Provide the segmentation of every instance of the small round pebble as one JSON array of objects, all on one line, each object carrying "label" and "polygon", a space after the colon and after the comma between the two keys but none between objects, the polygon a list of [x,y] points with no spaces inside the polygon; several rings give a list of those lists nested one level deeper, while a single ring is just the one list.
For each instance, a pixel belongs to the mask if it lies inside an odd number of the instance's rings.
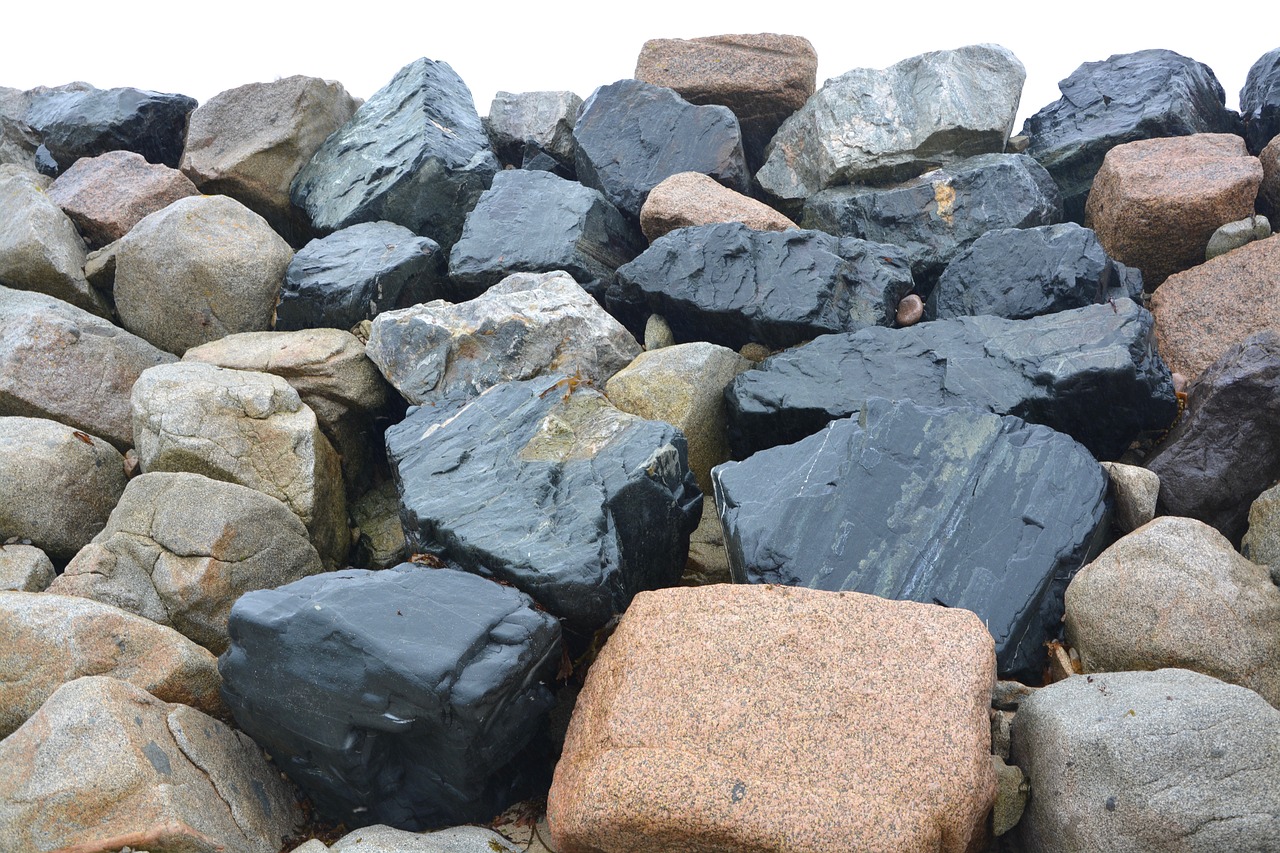
[{"label": "small round pebble", "polygon": [[898,306],[896,316],[897,324],[901,327],[911,326],[919,322],[923,316],[924,307],[923,302],[917,294],[910,294],[901,300]]}]

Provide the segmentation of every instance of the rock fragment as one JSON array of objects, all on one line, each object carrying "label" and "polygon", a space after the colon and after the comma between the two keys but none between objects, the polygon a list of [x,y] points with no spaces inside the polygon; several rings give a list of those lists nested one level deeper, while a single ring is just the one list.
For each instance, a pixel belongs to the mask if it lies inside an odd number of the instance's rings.
[{"label": "rock fragment", "polygon": [[90,87],[84,90],[51,90],[33,97],[25,119],[40,137],[44,148],[55,161],[59,170],[66,171],[78,158],[95,156],[114,150],[131,151],[140,154],[150,162],[177,169],[182,152],[189,116],[198,104],[195,99],[184,95],[160,93],[132,88],[97,89]]},{"label": "rock fragment", "polygon": [[148,163],[141,155],[127,151],[111,151],[92,158],[82,158],[58,177],[49,188],[47,195],[69,215],[90,248],[100,248],[119,239],[146,216],[179,199],[199,194],[196,187],[184,174],[166,166]]}]

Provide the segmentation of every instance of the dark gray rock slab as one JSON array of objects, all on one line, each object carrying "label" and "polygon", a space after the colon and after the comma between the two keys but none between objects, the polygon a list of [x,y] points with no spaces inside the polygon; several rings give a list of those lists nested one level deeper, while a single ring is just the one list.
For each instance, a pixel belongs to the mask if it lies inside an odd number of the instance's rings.
[{"label": "dark gray rock slab", "polygon": [[677,229],[662,236],[632,262],[620,268],[605,303],[613,313],[631,323],[642,322],[648,313],[662,314],[679,342],[708,341],[735,349],[754,341],[776,350],[820,335],[894,323],[898,302],[912,290],[913,282],[906,257],[899,247],[810,230],[756,231],[737,221]]},{"label": "dark gray rock slab", "polygon": [[832,422],[826,429],[795,444],[765,450],[742,462],[719,465],[712,474],[734,581],[852,591],[968,609],[978,614],[994,637],[1000,677],[1035,678],[1044,665],[1044,643],[1058,632],[1067,582],[1089,557],[1105,516],[1106,477],[1098,464],[1078,442],[1049,428],[968,408],[938,409],[876,398],[866,401],[857,416]]},{"label": "dark gray rock slab", "polygon": [[1255,334],[1226,352],[1204,372],[1189,390],[1185,412],[1145,466],[1160,477],[1159,512],[1166,514],[1196,518],[1218,529],[1238,547],[1246,530],[1250,506],[1257,497],[1280,478],[1280,333],[1269,330]]},{"label": "dark gray rock slab", "polygon": [[189,116],[198,104],[195,99],[185,95],[160,93],[132,88],[116,88],[107,90],[92,89],[87,91],[51,91],[34,97],[24,120],[40,137],[44,146],[57,163],[59,169],[64,170],[81,157],[91,157],[115,150],[125,150],[140,154],[150,162],[177,168],[182,154]]},{"label": "dark gray rock slab", "polygon": [[1240,93],[1241,114],[1244,124],[1244,136],[1250,153],[1257,156],[1270,140],[1280,133],[1280,47],[1261,56],[1248,71],[1245,84]]},{"label": "dark gray rock slab", "polygon": [[449,277],[466,298],[473,298],[512,273],[566,271],[587,291],[600,299],[618,267],[635,258],[645,245],[637,225],[624,217],[600,192],[546,171],[508,170],[496,174],[492,185],[467,216],[461,239],[452,248],[449,259]]},{"label": "dark gray rock slab", "polygon": [[400,224],[449,248],[460,235],[465,215],[490,183],[499,166],[474,105],[469,89],[448,64],[422,58],[402,68],[393,79],[361,106],[347,123],[329,136],[295,178],[291,190],[292,202],[307,213],[318,232],[326,233],[358,223],[385,220]]},{"label": "dark gray rock slab", "polygon": [[1122,298],[1140,300],[1143,288],[1141,272],[1109,258],[1094,232],[1072,222],[1055,225],[1021,229],[1014,228],[991,231],[976,240],[947,266],[925,305],[927,319],[947,319],[960,316],[984,314],[1013,319],[1023,319]]},{"label": "dark gray rock slab", "polygon": [[295,253],[287,268],[276,311],[275,330],[288,331],[315,328],[349,329],[364,319],[372,319],[382,312],[455,295],[445,272],[445,255],[435,241],[418,235],[403,226],[384,221],[355,224],[310,242]]},{"label": "dark gray rock slab", "polygon": [[726,392],[731,450],[736,459],[777,444],[793,442],[815,432],[830,420],[851,415],[870,397],[909,399],[928,406],[966,405],[1047,425],[1072,436],[1101,459],[1115,459],[1142,431],[1166,429],[1177,410],[1170,372],[1156,352],[1151,314],[1127,298],[1113,302],[1024,320],[979,316],[936,321],[900,329],[869,328],[850,334],[828,335],[765,360],[759,368],[739,374]]},{"label": "dark gray rock slab", "polygon": [[518,591],[465,572],[406,564],[378,572],[353,569],[313,576],[275,589],[246,593],[232,608],[229,626],[232,645],[220,660],[224,698],[239,724],[308,795],[325,818],[351,826],[382,824],[410,830],[487,820],[527,794],[549,773],[535,741],[553,701],[548,685],[560,660],[560,625]]},{"label": "dark gray rock slab", "polygon": [[1225,93],[1209,66],[1168,50],[1157,49],[1110,56],[1106,61],[1084,63],[1058,85],[1063,96],[1026,120],[1021,132],[1032,140],[1026,152],[1042,163],[1062,189],[1065,218],[1082,223],[1086,198],[1106,152],[1117,145],[1141,139],[1208,133],[1234,133],[1239,129],[1239,116],[1225,109]]},{"label": "dark gray rock slab", "polygon": [[706,174],[734,190],[746,193],[749,184],[738,121],[730,108],[716,105],[694,106],[672,90],[635,80],[623,80],[601,87],[584,103],[573,131],[577,143],[576,166],[578,178],[584,185],[600,190],[609,201],[636,221],[649,191],[668,176],[692,170]]},{"label": "dark gray rock slab", "polygon": [[685,565],[689,536],[700,520],[702,497],[688,464],[686,438],[673,426],[623,413],[609,404],[600,393],[553,375],[496,385],[459,410],[419,407],[387,432],[387,445],[401,499],[401,518],[411,552],[429,552],[466,568],[516,585],[573,629],[590,633],[624,610],[636,592],[676,584]]},{"label": "dark gray rock slab", "polygon": [[483,121],[498,158],[505,164],[526,166],[531,158],[543,154],[552,159],[557,167],[573,170],[575,161],[576,145],[573,136],[573,128],[583,100],[570,91],[546,91],[515,93],[498,91],[491,103],[489,114]]},{"label": "dark gray rock slab", "polygon": [[1061,196],[1049,173],[1032,158],[1019,154],[984,154],[960,161],[889,188],[845,186],[824,190],[806,200],[800,222],[803,227],[901,246],[907,252],[918,288],[926,295],[944,268],[958,253],[987,231],[1002,228],[1023,228],[1053,224],[1062,221]]}]

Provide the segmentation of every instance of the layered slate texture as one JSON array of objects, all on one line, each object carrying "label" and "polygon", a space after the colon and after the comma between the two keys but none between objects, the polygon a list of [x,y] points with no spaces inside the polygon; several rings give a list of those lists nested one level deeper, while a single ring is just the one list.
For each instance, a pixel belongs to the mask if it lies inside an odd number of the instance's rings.
[{"label": "layered slate texture", "polygon": [[384,824],[411,830],[488,819],[525,795],[544,772],[536,740],[553,700],[547,683],[560,659],[559,624],[518,591],[464,572],[404,564],[378,573],[354,569],[314,576],[276,589],[253,592],[238,599],[230,618],[231,647],[220,661],[224,698],[241,728],[261,744],[329,819],[353,826]]},{"label": "layered slate texture", "polygon": [[795,444],[764,451],[743,462],[719,465],[712,475],[734,581],[854,591],[966,609],[976,612],[995,638],[998,666],[1003,677],[1034,678],[1043,664],[1045,641],[1056,631],[1063,612],[1063,594],[1070,577],[1086,562],[1105,516],[1106,478],[1101,468],[1080,444],[1049,428],[966,408],[926,408],[904,401],[872,400],[853,418],[838,420],[820,433]]},{"label": "layered slate texture", "polygon": [[401,496],[401,518],[411,550],[433,553],[466,569],[514,584],[575,629],[591,632],[625,609],[637,591],[676,584],[686,561],[689,536],[700,519],[702,497],[688,464],[686,440],[677,428],[659,421],[648,421],[616,410],[597,392],[553,375],[494,386],[450,416],[428,405],[412,411],[402,423],[387,430],[387,448]]},{"label": "layered slate texture", "polygon": [[1130,300],[1123,299],[1020,321],[980,315],[926,323],[903,329],[868,328],[852,334],[827,335],[766,360],[760,368],[740,374],[727,391],[730,444],[735,458],[810,435],[833,419],[852,415],[868,397],[906,399],[932,406],[967,405],[1040,423],[1069,434],[1101,459],[1116,459],[1142,431],[1166,429],[1178,410],[1170,374],[1154,347],[1151,314]]}]

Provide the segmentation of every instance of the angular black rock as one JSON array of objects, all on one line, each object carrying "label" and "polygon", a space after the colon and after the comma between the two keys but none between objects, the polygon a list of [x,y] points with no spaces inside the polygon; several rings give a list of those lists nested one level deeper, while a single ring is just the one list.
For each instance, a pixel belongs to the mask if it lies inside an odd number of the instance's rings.
[{"label": "angular black rock", "polygon": [[404,421],[386,432],[387,447],[401,498],[401,519],[411,551],[433,553],[466,568],[516,585],[577,631],[592,632],[624,609],[637,592],[675,584],[684,570],[689,536],[700,520],[702,497],[687,463],[686,439],[675,426],[618,412],[597,392],[553,376],[494,386],[459,410],[442,412],[429,406],[412,409]]},{"label": "angular black rock", "polygon": [[1059,631],[1066,584],[1102,542],[1107,480],[1100,466],[1081,445],[1053,429],[966,408],[924,408],[906,401],[867,400],[857,417],[839,420],[796,444],[766,450],[745,461],[717,466],[712,473],[733,579],[738,582],[769,583],[853,591],[972,610],[983,619],[995,640],[998,669],[1002,678],[1036,678],[1043,666],[1045,642]]},{"label": "angular black rock", "polygon": [[969,406],[1003,415],[1009,414],[1068,433],[1101,459],[1116,459],[1141,432],[1166,429],[1178,409],[1169,370],[1156,352],[1151,314],[1129,299],[1018,321],[982,315],[924,323],[903,329],[867,328],[852,334],[826,335],[765,360],[758,368],[739,374],[726,391],[731,453],[737,460],[776,444],[794,442],[821,429],[829,421],[851,415],[870,397],[909,399],[926,406]]},{"label": "angular black rock", "polygon": [[441,298],[451,298],[455,295],[445,272],[445,255],[435,242],[389,221],[356,224],[310,242],[295,254],[287,269],[277,308],[276,330],[319,328],[349,329],[364,319],[371,319],[380,312]]},{"label": "angular black rock", "polygon": [[390,82],[363,104],[351,119],[328,138],[294,180],[290,193],[293,203],[307,212],[317,230],[324,233],[358,223],[388,220],[434,240],[447,250],[458,238],[466,215],[500,169],[467,87],[448,64],[423,58],[403,67]]},{"label": "angular black rock", "polygon": [[1258,155],[1268,142],[1280,132],[1280,47],[1261,56],[1249,70],[1245,84],[1239,95],[1246,143],[1251,154]]},{"label": "angular black rock", "polygon": [[824,190],[806,200],[800,222],[803,227],[902,246],[907,251],[918,290],[926,296],[947,263],[977,238],[991,229],[1042,226],[1062,221],[1061,195],[1049,173],[1032,158],[1019,154],[988,154],[972,157],[889,188],[849,186]]},{"label": "angular black rock", "polygon": [[1159,512],[1197,519],[1218,529],[1238,547],[1247,526],[1250,506],[1260,493],[1280,479],[1280,335],[1271,329],[1252,336],[1226,352],[1197,379],[1188,392],[1186,411],[1145,466],[1160,476]]},{"label": "angular black rock", "polygon": [[637,225],[626,219],[600,192],[546,171],[507,170],[499,173],[467,217],[461,239],[452,247],[449,260],[449,277],[472,298],[512,273],[566,271],[586,290],[602,300],[604,286],[611,281],[617,267],[633,259],[645,246]]},{"label": "angular black rock", "polygon": [[606,306],[626,324],[642,323],[649,312],[663,315],[678,342],[707,341],[736,349],[753,340],[772,349],[787,347],[819,335],[893,323],[899,301],[913,290],[913,282],[905,255],[899,247],[810,230],[756,231],[736,221],[677,229],[661,237],[632,262],[620,268],[606,298]]},{"label": "angular black rock", "polygon": [[429,569],[408,563],[378,572],[354,569],[312,576],[276,589],[251,592],[237,600],[229,616],[230,647],[219,660],[223,697],[240,727],[272,755],[273,760],[304,790],[325,818],[354,827],[380,823],[411,830],[488,820],[544,783],[550,772],[538,737],[554,699],[548,686],[560,661],[560,629],[557,621],[516,590],[456,569]]},{"label": "angular black rock", "polygon": [[1085,201],[1106,152],[1117,145],[1141,139],[1208,133],[1233,133],[1239,130],[1239,115],[1225,109],[1225,92],[1208,66],[1169,50],[1156,49],[1111,56],[1106,61],[1084,63],[1058,85],[1063,96],[1026,120],[1021,132],[1032,140],[1026,152],[1044,165],[1062,190],[1065,217],[1072,221],[1083,222]]},{"label": "angular black rock", "polygon": [[35,97],[26,115],[26,122],[41,138],[44,145],[61,170],[65,170],[81,157],[91,157],[115,150],[136,152],[151,162],[177,168],[183,149],[189,115],[198,106],[195,99],[184,95],[160,93],[132,88],[116,88],[107,90],[73,91],[53,91]]},{"label": "angular black rock", "polygon": [[670,175],[691,171],[704,173],[736,191],[746,193],[749,183],[738,121],[732,111],[723,106],[694,106],[670,89],[634,80],[624,80],[599,88],[583,105],[573,132],[577,144],[576,167],[578,178],[584,185],[600,190],[619,210],[636,220],[650,190]]},{"label": "angular black rock", "polygon": [[941,319],[982,314],[1014,319],[1023,319],[1121,298],[1139,300],[1143,291],[1141,271],[1110,259],[1093,231],[1071,222],[1062,224],[1022,229],[1011,228],[988,232],[959,254],[946,268],[926,303],[926,319]]}]

